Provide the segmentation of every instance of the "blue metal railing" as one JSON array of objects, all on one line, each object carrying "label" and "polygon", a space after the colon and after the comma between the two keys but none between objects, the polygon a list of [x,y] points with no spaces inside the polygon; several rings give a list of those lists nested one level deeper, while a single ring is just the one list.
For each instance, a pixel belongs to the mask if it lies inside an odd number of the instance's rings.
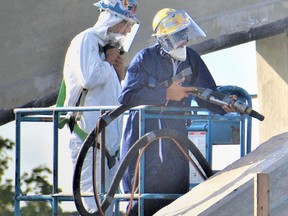
[{"label": "blue metal railing", "polygon": [[[58,215],[58,207],[59,201],[73,201],[73,196],[62,196],[58,194],[58,148],[58,117],[59,113],[65,113],[69,111],[75,112],[82,111],[98,111],[102,112],[116,107],[74,107],[62,108],[64,107],[44,108],[15,109],[16,121],[16,143],[15,178],[15,201],[14,216],[20,216],[21,213],[20,208],[20,201],[50,201],[52,206],[52,215]],[[21,194],[20,174],[21,174],[21,122],[53,122],[53,191],[51,195],[27,195]],[[207,149],[208,161],[211,165],[212,157],[212,143],[213,137],[211,134],[213,121],[218,119],[238,121],[241,126],[240,140],[241,156],[245,155],[245,148],[249,154],[249,149],[251,149],[251,140],[245,139],[245,131],[251,130],[251,123],[247,122],[247,120],[252,118],[246,115],[240,116],[241,115],[226,116],[212,115],[210,112],[206,111],[207,114],[200,115],[196,113],[204,110],[197,107],[190,107],[184,108],[142,106],[134,108],[132,108],[140,111],[140,136],[144,135],[145,121],[143,120],[150,118],[173,118],[177,119],[181,118],[185,119],[206,121],[208,126]],[[142,214],[144,208],[141,204],[144,199],[155,198],[172,197],[174,198],[180,195],[162,194],[144,194],[144,185],[142,184],[143,180],[140,179],[140,189],[138,194],[136,194],[134,199],[139,199]],[[164,109],[165,111],[182,112],[188,112],[192,114],[180,116],[180,115],[151,114],[151,111],[160,111]],[[129,195],[121,194],[116,194],[114,198],[116,199],[116,210],[119,210],[119,202],[123,200],[129,200]],[[143,178],[144,163],[141,163],[140,174]],[[115,215],[119,215],[117,211]]]}]

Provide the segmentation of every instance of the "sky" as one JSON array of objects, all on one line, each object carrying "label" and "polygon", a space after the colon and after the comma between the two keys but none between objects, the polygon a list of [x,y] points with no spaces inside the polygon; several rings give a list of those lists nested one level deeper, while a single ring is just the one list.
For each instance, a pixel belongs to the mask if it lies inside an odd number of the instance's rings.
[{"label": "sky", "polygon": [[[257,95],[256,53],[255,42],[248,43],[236,46],[208,54],[202,55],[203,59],[215,80],[217,85],[234,85],[244,88],[250,95]],[[21,167],[22,173],[25,171],[30,173],[31,169],[44,164],[51,168],[53,163],[52,156],[52,123],[44,123],[26,122],[22,124],[21,139]],[[66,192],[71,192],[72,170],[68,145],[69,130],[61,129],[59,136],[59,187]],[[225,148],[216,146],[213,150],[213,169],[221,169],[238,159],[240,154],[238,146],[225,146]],[[0,127],[0,137],[7,138],[15,142],[15,121]],[[252,119],[253,132],[252,143],[252,150],[256,148],[259,144],[258,137],[258,127],[257,120]],[[7,170],[5,178],[14,179],[15,171],[14,159],[9,165],[9,170]],[[73,202],[65,202],[61,206],[65,209],[74,209]],[[257,110],[257,100],[253,98],[253,109]],[[10,156],[14,158],[15,152],[13,151]]]}]

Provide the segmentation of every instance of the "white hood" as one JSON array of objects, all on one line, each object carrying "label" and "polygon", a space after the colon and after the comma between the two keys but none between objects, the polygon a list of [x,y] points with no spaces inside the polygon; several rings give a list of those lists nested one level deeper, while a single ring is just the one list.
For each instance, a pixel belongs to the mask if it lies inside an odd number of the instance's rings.
[{"label": "white hood", "polygon": [[107,11],[102,11],[99,16],[97,21],[93,28],[95,32],[102,41],[104,44],[101,45],[105,45],[108,43],[107,30],[111,27],[118,23],[120,23],[123,19],[112,14]]}]

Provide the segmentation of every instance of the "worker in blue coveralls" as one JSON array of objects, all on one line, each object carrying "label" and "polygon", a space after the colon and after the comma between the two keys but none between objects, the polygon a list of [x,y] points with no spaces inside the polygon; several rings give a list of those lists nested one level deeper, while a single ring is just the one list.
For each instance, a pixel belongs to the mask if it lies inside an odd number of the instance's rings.
[{"label": "worker in blue coveralls", "polygon": [[[155,45],[139,51],[131,62],[125,77],[121,94],[119,98],[119,102],[124,105],[136,106],[141,105],[152,105],[180,107],[191,105],[191,92],[195,91],[195,87],[201,87],[216,90],[216,85],[214,80],[205,64],[197,53],[192,49],[186,46],[189,39],[206,35],[185,11],[177,10],[166,8],[159,11],[155,16],[153,20],[153,35],[158,40]],[[146,193],[156,193],[183,194],[189,191],[189,163],[175,144],[169,139],[160,139],[149,145],[145,152],[145,172],[144,189]],[[129,115],[122,139],[122,148],[121,157],[124,158],[129,149],[139,138],[139,120],[137,111],[130,111]],[[170,128],[175,129],[187,136],[186,122],[182,119],[177,120],[163,119],[151,119],[145,121],[145,133],[162,128]],[[154,199],[148,199],[144,201],[144,209],[145,215],[150,216],[163,207],[169,204],[172,200]],[[137,158],[135,158],[126,171],[122,182],[125,193],[131,193],[134,177],[135,166]],[[227,112],[233,112],[236,110],[231,106],[217,106],[198,100],[198,104],[216,113],[223,114]],[[134,202],[130,215],[138,215],[138,203]],[[187,78],[177,79],[170,79],[183,71]],[[173,80],[169,84],[169,80]]]}]

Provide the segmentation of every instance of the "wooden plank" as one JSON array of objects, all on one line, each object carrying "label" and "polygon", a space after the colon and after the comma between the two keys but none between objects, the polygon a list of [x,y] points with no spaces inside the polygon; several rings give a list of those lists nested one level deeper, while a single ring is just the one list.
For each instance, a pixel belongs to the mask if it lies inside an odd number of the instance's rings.
[{"label": "wooden plank", "polygon": [[257,173],[254,179],[254,216],[268,216],[270,215],[269,206],[269,196],[270,192],[269,187],[269,174],[267,173]]}]

